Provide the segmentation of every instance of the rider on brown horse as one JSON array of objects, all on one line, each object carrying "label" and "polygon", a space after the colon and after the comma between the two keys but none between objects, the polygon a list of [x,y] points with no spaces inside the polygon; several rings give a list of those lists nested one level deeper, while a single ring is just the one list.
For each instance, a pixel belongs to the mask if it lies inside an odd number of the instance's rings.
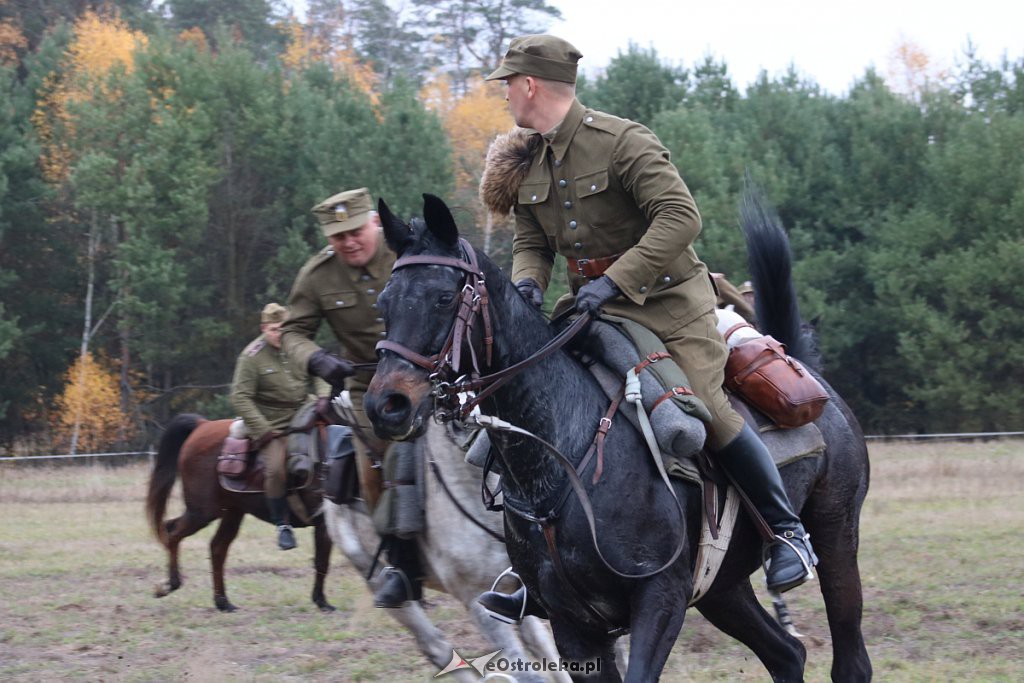
[{"label": "rider on brown horse", "polygon": [[271,520],[277,526],[279,547],[284,551],[297,546],[289,520],[286,496],[286,439],[280,438],[297,412],[308,399],[311,391],[325,400],[329,397],[330,386],[321,379],[310,377],[303,365],[290,362],[281,348],[281,327],[287,315],[287,309],[276,303],[268,303],[261,312],[260,325],[261,335],[246,346],[237,359],[232,383],[230,400],[235,411],[243,420],[265,466],[265,493]]}]

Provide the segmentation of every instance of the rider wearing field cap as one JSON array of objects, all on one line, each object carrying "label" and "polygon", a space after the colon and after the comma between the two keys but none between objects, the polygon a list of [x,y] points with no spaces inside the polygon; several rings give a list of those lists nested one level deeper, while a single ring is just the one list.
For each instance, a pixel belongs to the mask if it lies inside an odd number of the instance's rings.
[{"label": "rider wearing field cap", "polygon": [[273,301],[262,308],[260,319],[260,336],[245,347],[237,359],[231,389],[230,400],[236,412],[243,420],[265,467],[264,489],[271,521],[277,528],[278,547],[285,551],[296,547],[293,530],[289,523],[286,496],[286,440],[281,437],[295,415],[312,394],[326,398],[331,388],[323,380],[311,379],[304,364],[293,363],[281,349],[281,327],[287,317],[288,309]]},{"label": "rider wearing field cap", "polygon": [[[513,39],[501,65],[486,79],[506,81],[508,106],[516,124],[526,130],[532,163],[518,165],[522,170],[516,189],[487,178],[508,179],[509,170],[487,166],[481,185],[481,195],[492,210],[515,210],[512,279],[528,301],[538,301],[548,286],[555,257],[566,259],[571,293],[555,310],[573,305],[581,313],[594,314],[601,310],[642,323],[659,337],[712,414],[706,446],[746,492],[776,535],[767,570],[768,587],[783,592],[812,577],[810,568],[816,561],[808,536],[791,505],[770,454],[756,432],[731,408],[722,386],[728,350],[716,328],[716,294],[710,274],[692,246],[702,226],[696,204],[660,140],[645,126],[585,107],[575,98],[575,76],[581,53],[567,41],[551,35],[529,35]],[[479,601],[494,614],[518,618],[526,595],[522,588],[510,596],[490,590]],[[508,197],[512,207],[489,203],[489,196]],[[494,156],[495,165],[509,157]]]},{"label": "rider wearing field cap", "polygon": [[[352,400],[358,428],[355,444],[361,495],[372,512],[376,506],[383,486],[380,467],[374,464],[368,445],[359,436],[372,440],[373,431],[362,406],[363,396],[372,377],[372,371],[357,372],[353,363],[376,363],[376,345],[385,335],[383,318],[377,308],[377,299],[389,278],[396,256],[384,243],[380,224],[368,189],[361,188],[335,194],[314,206],[312,212],[329,244],[302,267],[293,285],[289,298],[290,314],[282,328],[282,343],[286,352],[312,374],[324,379],[337,390],[347,389]],[[402,538],[392,535],[382,535],[382,542],[388,553],[389,566],[385,568],[385,579],[375,596],[375,606],[397,608],[407,601],[421,599],[422,572],[416,538]],[[331,355],[314,341],[322,322],[328,324],[348,360]],[[393,444],[386,457],[391,457],[395,448],[412,448],[412,443]]]}]

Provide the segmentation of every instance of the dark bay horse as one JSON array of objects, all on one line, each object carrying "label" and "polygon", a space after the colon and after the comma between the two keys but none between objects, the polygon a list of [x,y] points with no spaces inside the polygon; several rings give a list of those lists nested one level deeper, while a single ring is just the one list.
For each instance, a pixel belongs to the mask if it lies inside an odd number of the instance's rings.
[{"label": "dark bay horse", "polygon": [[[594,379],[569,353],[556,349],[535,363],[529,359],[554,338],[547,320],[527,303],[495,264],[461,240],[450,212],[442,200],[425,194],[424,218],[405,225],[380,201],[386,241],[400,258],[379,303],[388,329],[376,375],[365,398],[366,410],[380,436],[398,439],[417,437],[436,408],[459,384],[452,369],[467,357],[491,361],[484,371],[502,379],[480,390],[480,409],[535,435],[491,433],[503,479],[507,549],[514,568],[547,612],[561,656],[575,660],[603,660],[597,680],[620,681],[612,647],[619,633],[632,633],[626,681],[656,681],[681,628],[692,589],[702,504],[699,487],[679,481],[672,482],[685,518],[659,475],[642,439],[619,412],[614,417],[604,443],[604,474],[593,484],[593,462],[579,475],[593,514],[588,518],[580,494],[566,490],[572,478],[553,452],[556,448],[575,468],[583,458],[610,403]],[[862,599],[857,557],[859,512],[867,489],[867,450],[858,424],[840,397],[829,389],[832,399],[817,422],[827,446],[824,453],[788,464],[781,472],[791,499],[813,537],[821,562],[818,573],[833,638],[833,679],[866,681],[872,674],[860,628]],[[761,543],[752,523],[743,516],[716,581],[695,607],[714,625],[749,646],[777,681],[802,681],[806,653],[802,644],[778,625],[758,603],[748,576],[760,566]],[[771,286],[755,282],[760,297],[771,296]],[[755,237],[749,248],[761,248]]]},{"label": "dark bay horse", "polygon": [[[214,601],[220,611],[232,611],[236,609],[227,596],[224,579],[224,567],[229,547],[238,533],[244,516],[249,514],[269,522],[266,499],[261,493],[238,493],[226,490],[219,484],[216,466],[222,443],[227,435],[232,420],[209,421],[196,414],[179,414],[171,420],[162,436],[148,487],[146,510],[153,531],[168,551],[168,582],[157,589],[156,596],[163,597],[182,586],[178,555],[181,541],[218,519],[220,523],[210,543]],[[323,611],[334,611],[324,596],[324,581],[328,571],[332,544],[321,513],[312,518],[315,552],[315,577],[311,600]],[[164,516],[171,491],[179,475],[186,510],[180,517],[165,521]],[[301,490],[300,495],[306,511],[319,512],[323,492],[315,485]],[[292,514],[294,526],[307,526]]]}]

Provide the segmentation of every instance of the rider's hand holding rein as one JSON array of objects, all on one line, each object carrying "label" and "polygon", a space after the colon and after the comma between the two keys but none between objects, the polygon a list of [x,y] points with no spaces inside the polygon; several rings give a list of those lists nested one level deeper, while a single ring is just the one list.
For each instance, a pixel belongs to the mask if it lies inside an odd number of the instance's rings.
[{"label": "rider's hand holding rein", "polygon": [[588,313],[595,318],[599,313],[601,307],[608,301],[622,294],[618,286],[607,275],[603,275],[598,278],[582,286],[576,295],[575,308],[579,313]]},{"label": "rider's hand holding rein", "polygon": [[513,283],[524,299],[538,309],[542,308],[544,301],[544,293],[539,284],[532,278],[523,278]]},{"label": "rider's hand holding rein", "polygon": [[320,377],[335,387],[343,387],[345,379],[352,376],[355,371],[353,364],[346,360],[338,358],[330,354],[325,349],[320,349],[311,355],[308,362],[308,370],[310,374]]}]

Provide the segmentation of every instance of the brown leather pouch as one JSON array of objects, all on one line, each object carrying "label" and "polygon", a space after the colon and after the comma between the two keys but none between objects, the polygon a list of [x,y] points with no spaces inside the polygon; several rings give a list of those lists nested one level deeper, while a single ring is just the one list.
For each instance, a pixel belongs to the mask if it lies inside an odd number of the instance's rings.
[{"label": "brown leather pouch", "polygon": [[749,404],[766,415],[781,428],[795,428],[811,422],[820,416],[829,397],[822,385],[796,360],[788,356],[783,345],[769,335],[747,341],[731,349],[725,370],[725,387],[742,397]]},{"label": "brown leather pouch", "polygon": [[240,477],[244,476],[248,463],[250,443],[248,438],[235,438],[230,436],[225,439],[217,464],[217,472],[228,477]]}]

